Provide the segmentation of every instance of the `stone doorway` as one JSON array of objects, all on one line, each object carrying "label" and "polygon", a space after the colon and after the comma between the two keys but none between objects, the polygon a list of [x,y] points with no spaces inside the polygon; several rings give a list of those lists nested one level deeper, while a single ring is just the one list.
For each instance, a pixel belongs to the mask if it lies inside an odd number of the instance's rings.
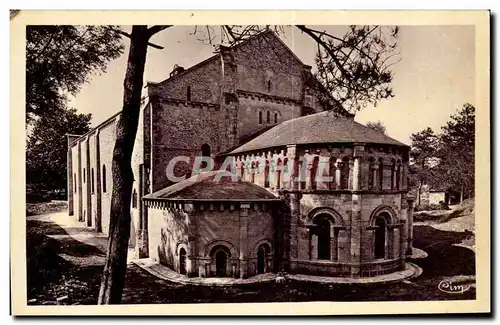
[{"label": "stone doorway", "polygon": [[227,275],[226,268],[227,270],[227,260],[228,258],[226,253],[224,250],[220,250],[216,253],[215,257],[216,265],[216,277],[226,277]]},{"label": "stone doorway", "polygon": [[181,248],[179,254],[179,262],[180,274],[184,274],[184,276],[187,272],[186,267],[186,250],[183,248]]}]

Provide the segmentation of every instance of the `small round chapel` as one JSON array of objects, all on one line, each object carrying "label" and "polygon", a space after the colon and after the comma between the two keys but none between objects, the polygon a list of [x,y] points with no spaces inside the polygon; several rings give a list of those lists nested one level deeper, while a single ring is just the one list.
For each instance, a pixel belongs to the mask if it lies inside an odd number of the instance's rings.
[{"label": "small round chapel", "polygon": [[379,132],[357,123],[350,117],[340,116],[332,112],[322,112],[285,121],[243,145],[219,157],[220,161],[233,161],[233,170],[238,176],[230,181],[208,184],[222,172],[200,174],[163,190],[144,197],[151,223],[149,227],[149,255],[177,271],[192,276],[216,276],[247,277],[260,273],[284,271],[292,273],[354,278],[375,276],[399,271],[405,269],[405,258],[412,253],[413,224],[412,199],[408,197],[407,173],[409,154],[409,147]]}]

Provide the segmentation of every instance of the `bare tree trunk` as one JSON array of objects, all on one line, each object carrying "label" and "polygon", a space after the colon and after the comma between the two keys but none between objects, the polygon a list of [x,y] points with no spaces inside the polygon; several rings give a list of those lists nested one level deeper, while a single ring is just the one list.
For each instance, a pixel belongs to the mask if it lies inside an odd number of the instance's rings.
[{"label": "bare tree trunk", "polygon": [[107,258],[102,277],[98,304],[120,304],[124,285],[126,270],[131,218],[130,209],[131,196],[133,181],[133,174],[131,166],[131,158],[138,126],[143,78],[149,37],[146,26],[133,26],[127,67],[124,84],[123,108],[116,127],[116,140],[113,155],[112,169],[113,187],[110,213],[109,240]]}]

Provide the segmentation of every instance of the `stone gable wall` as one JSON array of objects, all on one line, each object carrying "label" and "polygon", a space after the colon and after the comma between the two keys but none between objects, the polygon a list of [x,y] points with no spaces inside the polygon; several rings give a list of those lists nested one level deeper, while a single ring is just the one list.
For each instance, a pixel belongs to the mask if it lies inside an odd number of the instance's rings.
[{"label": "stone gable wall", "polygon": [[220,89],[221,77],[221,63],[220,58],[215,58],[202,63],[190,70],[168,79],[156,85],[150,85],[149,94],[150,97],[159,96],[163,98],[170,98],[187,101],[187,87],[191,86],[191,101],[215,104],[219,104],[221,93]]}]

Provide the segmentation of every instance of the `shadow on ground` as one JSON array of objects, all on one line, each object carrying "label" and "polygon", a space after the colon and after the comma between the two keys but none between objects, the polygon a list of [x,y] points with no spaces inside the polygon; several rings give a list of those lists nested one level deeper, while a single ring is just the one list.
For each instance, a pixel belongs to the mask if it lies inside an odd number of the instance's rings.
[{"label": "shadow on ground", "polygon": [[[28,220],[26,240],[27,246],[27,277],[28,299],[36,298],[40,302],[54,302],[59,297],[71,294],[76,296],[77,300],[84,300],[93,301],[92,297],[98,285],[103,266],[90,266],[84,267],[75,265],[62,258],[59,254],[63,254],[76,257],[105,256],[105,253],[94,246],[85,244],[72,238],[67,231],[52,221]],[[57,236],[56,240],[49,236]]]},{"label": "shadow on ground", "polygon": [[414,246],[422,249],[427,252],[429,256],[424,259],[415,262],[424,269],[421,278],[446,277],[461,275],[475,275],[475,254],[473,250],[463,247],[455,246],[452,244],[459,244],[463,241],[471,237],[470,233],[464,232],[455,232],[439,230],[427,225],[414,226]]},{"label": "shadow on ground", "polygon": [[[389,284],[353,285],[344,284],[334,285],[305,283],[290,281],[285,284],[259,284],[231,287],[216,287],[210,288],[191,285],[183,285],[158,279],[135,265],[128,265],[122,303],[129,304],[203,303],[279,302],[330,301],[399,301],[454,300],[475,299],[474,287],[460,295],[441,292],[438,288],[440,282],[453,276],[474,275],[475,269],[475,258],[473,250],[453,245],[463,241],[470,234],[438,230],[426,225],[414,227],[415,239],[414,246],[425,250],[429,256],[425,259],[413,261],[423,268],[423,275],[410,281]],[[28,299],[37,298],[36,304],[55,304],[56,298],[67,295],[69,304],[96,304],[103,265],[81,266],[72,265],[58,255],[63,254],[82,257],[89,256],[101,256],[106,253],[93,246],[85,244],[69,236],[73,232],[84,232],[83,228],[64,229],[51,221],[27,220],[28,273]]]}]

